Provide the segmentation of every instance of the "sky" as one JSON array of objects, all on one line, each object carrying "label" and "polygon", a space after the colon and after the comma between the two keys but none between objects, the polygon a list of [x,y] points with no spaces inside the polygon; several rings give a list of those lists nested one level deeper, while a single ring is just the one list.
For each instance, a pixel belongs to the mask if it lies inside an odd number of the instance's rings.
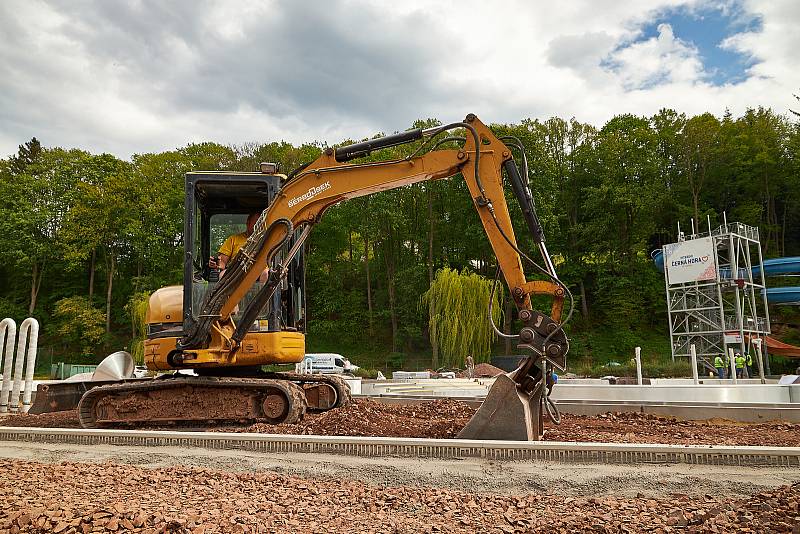
[{"label": "sky", "polygon": [[508,123],[559,116],[599,125],[621,112],[650,116],[666,106],[691,115],[709,111],[720,116],[728,108],[735,116],[750,107],[766,106],[781,114],[799,106],[791,94],[800,92],[800,3],[796,0],[648,0],[500,1],[389,1],[349,0],[308,1],[114,0],[1,0],[0,5],[0,158],[16,153],[17,146],[35,136],[45,145],[112,153],[124,159],[135,153],[159,152],[203,141],[233,144],[276,141],[333,143],[403,130],[419,119],[433,118],[452,123],[474,112],[486,123]]}]

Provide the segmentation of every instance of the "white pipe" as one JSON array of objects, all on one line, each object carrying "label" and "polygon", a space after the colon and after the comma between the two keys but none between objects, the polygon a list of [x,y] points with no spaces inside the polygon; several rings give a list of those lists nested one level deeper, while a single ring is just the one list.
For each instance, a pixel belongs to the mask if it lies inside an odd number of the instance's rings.
[{"label": "white pipe", "polygon": [[641,347],[636,346],[635,349],[635,357],[637,372],[637,384],[642,386],[643,380],[642,376],[641,359]]},{"label": "white pipe", "polygon": [[757,359],[759,370],[760,381],[763,385],[766,383],[764,371],[763,358],[762,350],[761,345],[762,339],[753,339],[752,342],[754,346],[756,351]]},{"label": "white pipe", "polygon": [[699,379],[697,365],[697,359],[696,348],[694,344],[690,344],[690,348],[691,364],[692,366],[693,382],[695,385],[699,385]]},{"label": "white pipe", "polygon": [[729,358],[730,362],[731,376],[733,384],[738,384],[736,373],[735,359],[734,350],[733,348],[728,348]]},{"label": "white pipe", "polygon": [[22,388],[22,377],[24,370],[24,347],[26,339],[23,335],[22,325],[21,324],[18,340],[17,350],[14,362],[14,368],[13,383],[10,397],[8,401],[8,411],[12,413],[18,412],[19,408],[19,395]]},{"label": "white pipe", "polygon": [[34,375],[38,349],[38,342],[39,324],[37,320],[31,317],[24,320],[20,327],[19,342],[17,356],[18,360],[22,358],[23,340],[28,339],[25,373],[25,382],[23,391],[21,409],[22,413],[27,413],[31,405],[31,401]]},{"label": "white pipe", "polygon": [[[16,325],[12,318],[5,318],[0,323],[0,359],[3,355],[3,351],[5,351],[5,356],[2,370],[3,374],[2,385],[0,389],[0,413],[6,413],[8,410],[8,398],[10,390],[12,375],[13,353],[14,343],[16,339]],[[5,344],[2,343],[5,336]]]}]

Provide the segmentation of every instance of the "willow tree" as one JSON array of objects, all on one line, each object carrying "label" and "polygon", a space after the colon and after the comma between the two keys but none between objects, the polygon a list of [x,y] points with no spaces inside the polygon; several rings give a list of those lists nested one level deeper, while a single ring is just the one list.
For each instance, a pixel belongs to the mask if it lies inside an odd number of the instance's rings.
[{"label": "willow tree", "polygon": [[[492,345],[496,337],[488,319],[488,307],[491,290],[492,281],[466,270],[460,271],[445,268],[438,271],[429,289],[421,298],[421,304],[428,309],[430,337],[431,342],[440,355],[442,365],[452,367],[463,367],[466,356],[472,356],[475,362],[485,362],[490,359]],[[495,324],[500,324],[502,317],[502,287],[495,291],[492,313]]]},{"label": "willow tree", "polygon": [[125,308],[131,320],[131,338],[130,351],[136,364],[144,364],[144,341],[146,334],[146,318],[149,302],[149,294],[145,292],[137,292],[131,296]]}]

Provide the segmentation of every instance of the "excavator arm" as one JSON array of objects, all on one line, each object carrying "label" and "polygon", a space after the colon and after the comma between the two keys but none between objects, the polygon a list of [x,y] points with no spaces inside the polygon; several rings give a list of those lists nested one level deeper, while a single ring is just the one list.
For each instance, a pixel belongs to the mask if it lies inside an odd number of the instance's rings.
[{"label": "excavator arm", "polygon": [[[228,264],[225,275],[206,299],[197,321],[178,343],[177,362],[185,366],[224,367],[236,365],[236,355],[250,325],[275,291],[291,260],[312,228],[328,208],[342,201],[419,182],[449,178],[460,173],[463,177],[523,324],[518,336],[518,347],[531,350],[531,356],[515,371],[509,374],[505,396],[519,394],[524,405],[538,402],[546,385],[546,362],[563,370],[569,345],[560,323],[567,288],[558,280],[547,250],[528,186],[523,180],[510,148],[474,115],[468,115],[464,122],[426,130],[419,129],[327,151],[286,181],[275,199],[260,216],[252,234],[237,256]],[[351,163],[353,159],[365,156],[378,149],[430,138],[423,146],[431,145],[437,135],[453,129],[462,129],[466,134],[463,148],[436,150],[399,160]],[[520,205],[527,226],[540,250],[544,263],[542,268],[519,249],[508,209],[503,183],[504,170]],[[244,311],[238,325],[234,323],[233,313],[260,275],[294,236],[293,243],[281,266],[271,270],[268,281]],[[546,295],[553,299],[549,315],[533,310],[531,295]],[[540,269],[547,279],[527,281],[522,258]],[[541,433],[538,424],[527,435]],[[540,414],[537,403],[534,411]]]}]

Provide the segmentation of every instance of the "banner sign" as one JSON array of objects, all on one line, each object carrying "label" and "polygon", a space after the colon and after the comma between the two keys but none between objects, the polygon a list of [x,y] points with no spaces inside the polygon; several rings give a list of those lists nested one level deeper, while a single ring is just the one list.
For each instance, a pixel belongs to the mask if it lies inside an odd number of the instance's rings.
[{"label": "banner sign", "polygon": [[724,344],[733,344],[740,345],[742,342],[742,338],[741,334],[737,333],[730,333],[726,332],[724,335]]},{"label": "banner sign", "polygon": [[714,253],[713,237],[705,237],[666,245],[664,249],[664,263],[666,275],[669,285],[716,279],[716,267]]}]

